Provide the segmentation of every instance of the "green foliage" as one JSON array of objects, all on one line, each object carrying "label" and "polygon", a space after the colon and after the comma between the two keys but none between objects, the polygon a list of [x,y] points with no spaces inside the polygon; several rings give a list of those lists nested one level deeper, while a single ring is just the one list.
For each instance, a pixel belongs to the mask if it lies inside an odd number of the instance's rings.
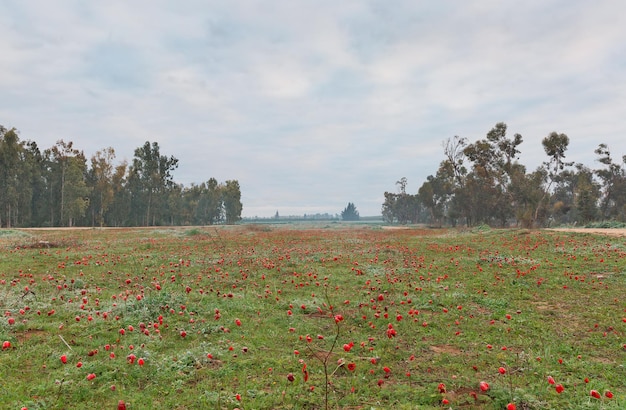
[{"label": "green foliage", "polygon": [[400,192],[396,194],[387,192],[384,193],[385,201],[382,207],[382,214],[384,222],[393,223],[405,224],[410,223],[417,223],[421,208],[419,196],[406,193],[407,179],[404,177],[395,183],[399,188]]},{"label": "green foliage", "polygon": [[343,221],[357,221],[361,218],[360,217],[359,213],[356,207],[353,203],[349,202],[346,207],[341,213],[341,217]]},{"label": "green foliage", "polygon": [[8,130],[0,124],[0,223],[0,227],[59,226],[101,226],[174,225],[203,225],[224,223],[234,224],[241,220],[242,207],[240,187],[238,180],[228,180],[223,184],[211,177],[206,183],[185,187],[174,182],[173,173],[178,165],[178,160],[173,156],[162,155],[158,142],[147,142],[135,150],[133,160],[130,165],[124,161],[117,165],[113,163],[115,156],[114,148],[108,147],[95,153],[88,164],[83,152],[75,148],[73,143],[60,140],[52,147],[41,152],[34,141],[20,141],[18,131],[14,129]]},{"label": "green foliage", "polygon": [[389,223],[425,222],[437,226],[447,225],[454,226],[461,225],[472,226],[484,224],[501,227],[515,226],[531,228],[577,223],[585,224],[599,219],[626,221],[626,156],[622,157],[622,163],[618,163],[613,159],[607,146],[601,143],[595,151],[603,168],[592,170],[581,164],[566,161],[566,152],[569,145],[569,138],[566,134],[552,132],[541,142],[548,159],[538,169],[529,173],[524,166],[517,161],[523,139],[519,133],[508,139],[506,123],[497,123],[484,138],[471,143],[467,139],[456,136],[444,142],[444,158],[435,175],[429,175],[418,191],[417,197],[406,193],[406,177],[397,182],[401,192],[397,194],[386,192],[382,210],[383,219]]},{"label": "green foliage", "polygon": [[591,228],[612,229],[622,229],[626,228],[626,224],[625,222],[615,221],[600,221],[602,222],[598,222],[590,223],[585,225],[585,228]]}]

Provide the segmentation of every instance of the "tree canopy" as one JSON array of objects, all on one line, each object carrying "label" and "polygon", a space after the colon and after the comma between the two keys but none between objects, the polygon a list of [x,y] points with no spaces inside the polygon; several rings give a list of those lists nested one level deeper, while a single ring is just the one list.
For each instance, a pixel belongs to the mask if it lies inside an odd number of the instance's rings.
[{"label": "tree canopy", "polygon": [[16,128],[8,129],[0,125],[0,227],[71,226],[128,226],[232,224],[241,220],[242,208],[240,186],[238,180],[230,180],[220,183],[213,177],[199,184],[186,187],[174,181],[173,174],[178,166],[179,159],[162,154],[158,143],[147,141],[134,151],[134,157],[130,165],[124,161],[115,165],[115,151],[111,146],[98,151],[88,160],[83,152],[75,147],[73,142],[60,140],[53,146],[42,152],[34,141],[21,141]]},{"label": "tree canopy", "polygon": [[341,213],[341,217],[343,221],[356,221],[360,219],[360,216],[358,211],[354,203],[349,202],[346,207]]},{"label": "tree canopy", "polygon": [[382,208],[383,219],[391,223],[427,223],[438,226],[445,224],[470,226],[484,224],[499,226],[515,226],[533,227],[563,224],[585,223],[599,219],[626,222],[626,156],[621,157],[621,162],[615,161],[607,145],[601,143],[595,151],[600,168],[592,169],[582,164],[566,160],[566,152],[570,142],[567,134],[552,132],[542,140],[542,145],[548,159],[530,173],[518,160],[523,139],[519,133],[507,138],[507,126],[503,123],[498,123],[487,133],[485,138],[470,142],[465,138],[456,136],[443,142],[444,157],[434,175],[429,175],[415,194],[406,193],[407,179],[403,178],[395,184],[400,188],[398,193],[385,192]]}]

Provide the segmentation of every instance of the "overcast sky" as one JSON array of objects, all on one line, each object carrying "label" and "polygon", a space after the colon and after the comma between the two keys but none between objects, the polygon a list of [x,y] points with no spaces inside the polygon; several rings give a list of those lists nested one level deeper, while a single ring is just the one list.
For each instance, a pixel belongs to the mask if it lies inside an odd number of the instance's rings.
[{"label": "overcast sky", "polygon": [[531,172],[546,158],[540,142],[553,130],[571,137],[567,158],[593,168],[599,166],[593,151],[603,141],[617,160],[626,153],[626,6],[625,0],[429,1],[304,0],[222,1],[119,0],[97,1],[0,0],[0,124],[19,129],[21,140],[35,140],[43,150],[60,139],[71,141],[89,157],[108,145],[116,149],[117,161],[132,160],[134,150],[146,141],[158,141],[162,153],[180,159],[173,179],[188,186],[214,177],[221,181],[237,178],[242,189],[243,216],[339,213],[351,201],[363,216],[380,214],[384,191],[398,191],[395,182],[406,176],[410,193],[415,193],[428,175],[435,173],[443,155],[442,141],[457,135],[473,140],[482,139],[497,122],[506,122],[510,133],[523,135],[520,160]]}]

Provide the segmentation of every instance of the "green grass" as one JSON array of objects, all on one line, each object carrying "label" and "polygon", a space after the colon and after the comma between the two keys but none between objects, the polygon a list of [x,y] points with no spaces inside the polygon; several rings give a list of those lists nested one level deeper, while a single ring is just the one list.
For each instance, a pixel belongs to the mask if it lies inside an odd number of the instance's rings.
[{"label": "green grass", "polygon": [[[10,342],[11,347],[0,351],[0,409],[50,409],[113,408],[123,399],[130,409],[315,409],[320,408],[373,409],[503,409],[512,402],[520,409],[626,409],[626,250],[624,238],[546,231],[474,229],[462,232],[447,230],[389,230],[356,225],[289,227],[252,225],[236,227],[37,231],[0,233],[0,341]],[[560,394],[546,381],[549,375],[566,389]],[[490,390],[480,391],[479,382],[488,382]],[[590,397],[592,388],[602,395],[601,400]]]}]

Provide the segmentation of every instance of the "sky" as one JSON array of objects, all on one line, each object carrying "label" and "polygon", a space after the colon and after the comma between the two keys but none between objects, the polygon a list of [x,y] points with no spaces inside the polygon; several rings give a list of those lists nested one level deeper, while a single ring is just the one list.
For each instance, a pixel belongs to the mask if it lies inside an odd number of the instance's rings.
[{"label": "sky", "polygon": [[598,168],[594,149],[605,142],[616,160],[626,153],[626,5],[623,0],[432,1],[324,0],[184,0],[118,0],[96,1],[0,0],[0,124],[18,129],[22,140],[35,140],[42,149],[51,147],[59,140],[71,141],[89,157],[105,147],[114,147],[117,161],[132,161],[134,150],[146,141],[158,142],[162,154],[180,159],[173,180],[186,186],[213,178],[221,181],[237,179],[241,187],[244,218],[341,212],[351,201],[362,216],[380,215],[385,191],[398,192],[397,180],[408,178],[407,192],[415,194],[428,175],[434,175],[443,157],[443,142],[458,135],[472,142],[483,138],[498,121],[508,124],[508,136],[522,134],[520,162],[531,172],[547,159],[540,141],[553,131],[569,135],[570,143],[565,159]]}]

